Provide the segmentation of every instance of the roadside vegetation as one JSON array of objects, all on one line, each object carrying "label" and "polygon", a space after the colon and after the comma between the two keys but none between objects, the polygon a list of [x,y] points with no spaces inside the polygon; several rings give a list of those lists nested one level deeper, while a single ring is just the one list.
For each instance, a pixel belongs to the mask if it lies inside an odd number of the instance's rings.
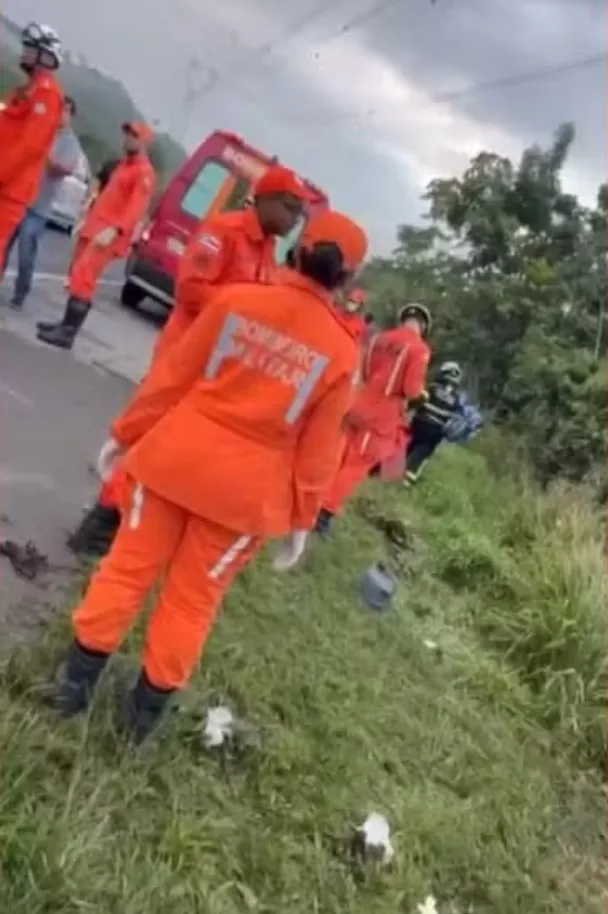
[{"label": "roadside vegetation", "polygon": [[[13,914],[119,910],[124,914],[264,912],[268,914],[413,914],[428,895],[436,896],[440,914],[601,914],[605,881],[604,804],[605,606],[600,521],[581,491],[561,485],[542,495],[533,485],[495,476],[482,455],[446,447],[418,490],[398,498],[388,488],[368,487],[331,543],[315,544],[302,570],[280,577],[263,562],[246,573],[230,597],[194,685],[158,743],[133,757],[114,734],[112,712],[116,683],[137,662],[138,634],[107,680],[88,722],[60,723],[44,705],[42,695],[68,636],[65,615],[42,642],[26,646],[6,661],[0,695],[2,907]],[[393,864],[379,872],[355,867],[347,850],[349,832],[374,809],[388,816],[396,852]],[[228,704],[256,734],[239,751],[225,757],[210,755],[201,744],[206,709],[218,699]],[[359,606],[355,579],[376,558],[387,559],[402,580],[395,608],[382,616],[370,615]],[[405,525],[398,547],[382,533],[388,517]]]},{"label": "roadside vegetation", "polygon": [[[133,754],[114,733],[115,694],[138,665],[139,631],[113,665],[87,721],[60,722],[46,704],[47,689],[69,639],[69,611],[86,579],[71,584],[48,632],[3,656],[0,666],[0,910],[16,914],[419,914],[427,897],[436,897],[438,914],[601,914],[606,904],[606,592],[604,558],[606,403],[606,187],[591,210],[562,190],[560,176],[575,134],[564,124],[549,149],[526,149],[519,164],[486,152],[475,158],[461,178],[430,183],[426,227],[402,226],[394,255],[372,261],[366,276],[377,318],[387,323],[403,301],[420,299],[434,310],[436,358],[458,358],[492,425],[473,448],[445,447],[413,492],[369,483],[331,540],[313,545],[301,569],[281,577],[263,561],[247,571],[230,596],[196,679],[159,740]],[[74,60],[65,69],[66,87],[80,105],[78,129],[94,166],[116,150],[109,141],[122,121],[139,115],[122,86]],[[352,831],[374,810],[388,817],[396,853],[390,866],[376,868],[353,859]],[[370,614],[359,603],[356,579],[374,560],[385,560],[401,580],[397,598],[386,614]],[[206,711],[219,702],[228,705],[247,726],[229,752],[212,753],[203,744]],[[165,176],[173,170],[182,151],[173,142],[158,152]],[[0,85],[3,94],[17,74],[7,50]]]}]

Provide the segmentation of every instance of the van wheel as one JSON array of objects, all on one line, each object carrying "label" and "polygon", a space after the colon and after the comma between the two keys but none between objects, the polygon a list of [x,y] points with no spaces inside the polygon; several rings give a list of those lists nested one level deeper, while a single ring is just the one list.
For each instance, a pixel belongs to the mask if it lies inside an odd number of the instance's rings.
[{"label": "van wheel", "polygon": [[134,284],[127,281],[122,287],[120,295],[120,302],[124,307],[131,308],[137,308],[142,302],[146,296],[146,293],[140,288]]}]

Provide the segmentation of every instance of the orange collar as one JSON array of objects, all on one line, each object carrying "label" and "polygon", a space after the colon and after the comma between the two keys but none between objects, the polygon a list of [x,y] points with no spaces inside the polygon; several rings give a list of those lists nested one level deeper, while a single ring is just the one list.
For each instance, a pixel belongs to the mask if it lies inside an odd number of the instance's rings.
[{"label": "orange collar", "polygon": [[281,272],[280,281],[285,284],[309,293],[329,306],[333,312],[335,307],[332,293],[324,288],[313,280],[299,273],[295,270],[284,268]]},{"label": "orange collar", "polygon": [[139,153],[132,155],[123,155],[122,160],[123,163],[129,165],[135,165],[144,164],[149,162],[148,156],[144,153]]},{"label": "orange collar", "polygon": [[249,238],[253,241],[259,243],[268,240],[274,241],[271,236],[267,236],[263,231],[256,213],[254,209],[250,208],[243,212],[243,228]]}]

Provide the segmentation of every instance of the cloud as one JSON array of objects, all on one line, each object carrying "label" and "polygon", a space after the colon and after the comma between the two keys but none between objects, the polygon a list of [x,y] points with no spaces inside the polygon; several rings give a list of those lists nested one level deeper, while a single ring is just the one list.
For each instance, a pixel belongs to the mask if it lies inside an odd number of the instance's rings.
[{"label": "cloud", "polygon": [[[72,48],[85,53],[90,61],[122,79],[145,111],[194,145],[212,129],[222,127],[234,130],[327,188],[336,204],[366,222],[378,247],[390,248],[396,223],[415,220],[421,211],[420,195],[429,179],[460,172],[479,149],[490,149],[514,158],[531,142],[547,144],[560,121],[573,118],[577,125],[577,141],[564,175],[565,185],[589,202],[605,173],[606,141],[605,75],[599,67],[496,91],[471,93],[437,104],[436,95],[459,92],[475,84],[602,51],[605,41],[605,0],[437,0],[413,0],[395,4],[341,35],[343,24],[375,6],[373,0],[337,0],[332,4],[308,0],[240,0],[206,5],[197,0],[176,0],[171,6],[156,0],[104,0],[103,5],[53,0],[51,17],[48,0],[5,0],[3,10],[14,18],[51,18]],[[201,94],[192,111],[187,134],[186,63],[193,54],[200,59],[199,84],[210,83],[210,68],[221,76]]]},{"label": "cloud", "polygon": [[464,115],[451,105],[434,101],[431,93],[406,75],[394,64],[356,37],[341,40],[333,49],[332,55],[319,59],[312,65],[306,55],[291,59],[291,64],[306,85],[313,86],[337,112],[336,126],[347,131],[360,143],[363,130],[366,143],[380,154],[394,160],[421,189],[435,176],[462,170],[472,156],[484,148],[497,149],[507,155],[515,154],[519,146],[517,139],[501,127]]}]

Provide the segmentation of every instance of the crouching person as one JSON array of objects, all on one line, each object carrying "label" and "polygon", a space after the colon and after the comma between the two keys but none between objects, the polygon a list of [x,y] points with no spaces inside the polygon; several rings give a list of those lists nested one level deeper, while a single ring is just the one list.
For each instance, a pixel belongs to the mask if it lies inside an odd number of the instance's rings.
[{"label": "crouching person", "polygon": [[359,268],[367,250],[366,235],[358,225],[339,213],[326,212],[311,220],[295,257],[295,266],[277,286],[235,285],[219,290],[181,340],[151,372],[115,424],[99,459],[100,474],[107,479],[116,460],[123,460],[131,491],[114,544],[92,579],[84,599],[74,612],[74,639],[57,681],[56,708],[66,717],[86,710],[106,664],[142,611],[145,596],[162,579],[161,591],[147,628],[142,670],[121,711],[120,722],[133,742],[140,742],[159,724],[173,694],[186,686],[198,661],[226,590],[269,538],[285,538],[275,567],[291,567],[299,558],[336,469],[343,421],[348,410],[359,350],[333,308],[333,295]]}]

